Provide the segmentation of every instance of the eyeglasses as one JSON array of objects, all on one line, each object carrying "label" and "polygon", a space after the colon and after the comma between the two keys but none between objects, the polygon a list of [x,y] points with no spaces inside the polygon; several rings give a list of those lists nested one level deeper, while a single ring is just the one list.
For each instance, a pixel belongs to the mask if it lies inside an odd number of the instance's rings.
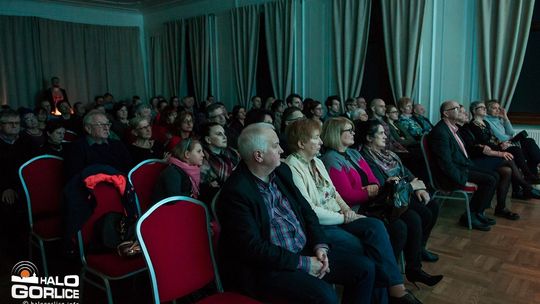
[{"label": "eyeglasses", "polygon": [[137,128],[137,130],[150,129],[151,127],[151,125],[145,125],[147,126],[142,126]]},{"label": "eyeglasses", "polygon": [[476,109],[474,110],[481,109],[486,109],[486,107],[484,106],[479,106],[474,108]]},{"label": "eyeglasses", "polygon": [[5,122],[0,122],[0,124],[5,125],[18,126],[20,125],[20,121],[13,122],[12,120],[11,122],[9,121]]},{"label": "eyeglasses", "polygon": [[353,134],[356,132],[351,128],[349,129],[341,130],[341,132],[342,134],[346,132],[350,132],[348,133]]},{"label": "eyeglasses", "polygon": [[90,125],[98,127],[103,128],[110,128],[112,124],[113,123],[95,123]]},{"label": "eyeglasses", "polygon": [[443,111],[447,112],[445,111],[450,111],[459,110],[460,107],[458,105],[457,107],[456,107],[451,108]]}]

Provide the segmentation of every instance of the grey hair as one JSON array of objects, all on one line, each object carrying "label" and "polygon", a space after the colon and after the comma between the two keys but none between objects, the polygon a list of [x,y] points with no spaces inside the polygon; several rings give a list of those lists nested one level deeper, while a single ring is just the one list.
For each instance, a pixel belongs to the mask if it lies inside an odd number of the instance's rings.
[{"label": "grey hair", "polygon": [[248,125],[243,130],[238,139],[238,151],[241,157],[245,161],[249,161],[250,157],[252,156],[253,152],[257,151],[266,152],[268,149],[269,143],[268,139],[263,135],[265,130],[273,130],[275,129],[273,125],[267,123],[261,122]]},{"label": "grey hair", "polygon": [[99,110],[93,109],[95,110],[92,110],[85,115],[83,119],[83,125],[85,126],[90,125],[94,123],[93,121],[95,116],[100,116],[107,117],[105,113]]},{"label": "grey hair", "polygon": [[129,122],[129,126],[133,129],[136,129],[138,126],[142,121],[146,121],[150,124],[147,119],[142,117],[136,116],[137,117],[133,117]]}]

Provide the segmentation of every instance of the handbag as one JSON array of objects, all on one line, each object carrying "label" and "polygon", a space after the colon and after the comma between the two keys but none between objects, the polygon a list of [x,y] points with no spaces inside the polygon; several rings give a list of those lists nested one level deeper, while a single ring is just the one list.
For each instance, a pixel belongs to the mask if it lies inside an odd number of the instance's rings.
[{"label": "handbag", "polygon": [[413,190],[409,181],[405,178],[402,178],[385,183],[379,194],[373,199],[371,201],[365,211],[368,216],[376,217],[387,222],[392,222],[396,220],[408,209],[409,203]]},{"label": "handbag", "polygon": [[117,212],[110,212],[105,214],[97,220],[94,225],[94,230],[93,251],[98,252],[109,252],[115,250],[120,256],[129,257],[142,253],[141,249],[136,238],[136,234],[135,230],[136,224],[136,219],[129,218],[124,214]]}]

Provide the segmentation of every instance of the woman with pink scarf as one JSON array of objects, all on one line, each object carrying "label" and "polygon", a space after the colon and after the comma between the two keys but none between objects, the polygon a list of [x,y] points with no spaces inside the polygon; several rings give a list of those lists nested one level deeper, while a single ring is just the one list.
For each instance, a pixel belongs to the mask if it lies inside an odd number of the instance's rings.
[{"label": "woman with pink scarf", "polygon": [[201,165],[203,161],[204,155],[202,147],[199,141],[194,139],[188,138],[178,143],[172,150],[172,155],[169,159],[169,166],[161,173],[155,186],[152,199],[154,203],[171,196],[187,196],[195,198],[199,197]]}]

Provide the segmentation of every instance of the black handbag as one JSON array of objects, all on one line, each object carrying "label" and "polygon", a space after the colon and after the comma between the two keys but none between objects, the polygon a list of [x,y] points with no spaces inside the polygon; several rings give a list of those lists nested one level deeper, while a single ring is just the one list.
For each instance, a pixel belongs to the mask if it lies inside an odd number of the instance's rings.
[{"label": "black handbag", "polygon": [[401,178],[398,180],[392,181],[385,183],[378,195],[374,199],[370,200],[370,203],[365,210],[366,214],[380,219],[387,222],[392,222],[396,220],[408,209],[409,203],[413,190],[409,181],[405,178]]}]

